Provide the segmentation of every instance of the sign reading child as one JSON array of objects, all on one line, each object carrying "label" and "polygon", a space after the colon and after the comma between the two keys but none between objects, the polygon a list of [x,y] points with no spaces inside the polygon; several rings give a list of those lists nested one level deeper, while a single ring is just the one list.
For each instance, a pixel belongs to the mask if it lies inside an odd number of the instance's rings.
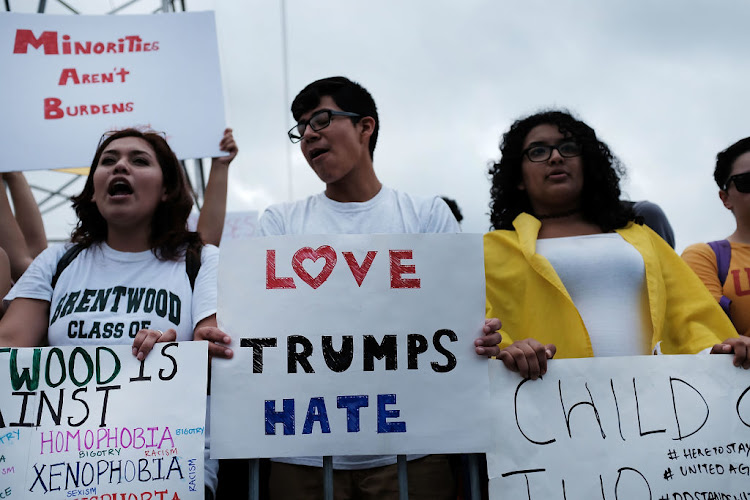
[{"label": "sign reading child", "polygon": [[207,365],[206,343],[159,343],[143,363],[132,355],[130,345],[88,347],[0,348],[0,466],[2,499],[67,499],[114,500],[118,499],[161,500],[203,499],[204,494],[203,461],[206,370],[195,368]]},{"label": "sign reading child", "polygon": [[233,359],[212,362],[212,457],[277,457],[321,455],[476,452],[486,450],[488,419],[487,359],[475,355],[473,343],[484,325],[484,278],[482,241],[479,235],[445,234],[410,235],[344,235],[271,237],[229,241],[223,246],[219,272],[219,326],[232,337]]},{"label": "sign reading child", "polygon": [[0,132],[5,140],[3,169],[22,170],[88,166],[90,162],[93,146],[105,131],[135,126],[166,132],[171,146],[180,159],[219,156],[217,133],[225,128],[221,80],[213,12],[162,15],[92,16],[15,14],[0,13],[0,70],[4,76],[0,81],[0,109],[4,110]]},{"label": "sign reading child", "polygon": [[491,499],[702,500],[750,500],[750,372],[731,365],[726,356],[683,355],[552,360],[545,378],[536,381],[524,380],[498,362],[492,362],[490,371],[496,448],[488,456]]}]

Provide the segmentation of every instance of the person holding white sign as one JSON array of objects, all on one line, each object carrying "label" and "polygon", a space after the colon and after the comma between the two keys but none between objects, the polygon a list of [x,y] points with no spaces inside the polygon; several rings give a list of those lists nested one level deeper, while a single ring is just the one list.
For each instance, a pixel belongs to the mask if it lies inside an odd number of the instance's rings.
[{"label": "person holding white sign", "polygon": [[[459,233],[458,223],[443,200],[438,197],[417,197],[383,186],[374,171],[373,156],[379,129],[379,119],[375,103],[369,92],[360,85],[344,77],[330,77],[311,83],[298,94],[291,106],[292,113],[297,123],[288,133],[290,141],[300,144],[302,153],[310,166],[326,186],[324,192],[295,202],[273,205],[266,210],[260,220],[260,235],[406,233]],[[396,456],[335,456],[333,460],[335,498],[398,499]],[[320,499],[323,489],[322,456],[273,459],[270,475],[270,494],[272,499]],[[455,483],[447,455],[409,456],[409,498],[434,500],[455,498]],[[487,336],[479,342],[486,346],[488,356],[498,351],[499,336],[491,324],[486,329]],[[216,336],[203,337],[216,342],[213,353],[222,357],[221,332],[216,331]]]},{"label": "person holding white sign", "polygon": [[734,365],[750,368],[750,338],[738,338],[731,324],[697,277],[660,236],[639,223],[630,205],[620,203],[619,178],[623,170],[618,160],[589,126],[563,111],[545,111],[517,121],[503,137],[500,161],[491,167],[491,223],[496,230],[485,235],[485,261],[488,317],[498,317],[503,323],[500,358],[508,368],[534,380],[547,372],[547,360],[556,355],[564,358],[636,355],[653,353],[684,354],[708,351],[715,353],[734,353]]},{"label": "person holding white sign", "polygon": [[[72,199],[79,220],[69,244],[52,247],[41,252],[4,300],[11,302],[0,324],[0,346],[31,347],[43,345],[80,345],[133,344],[133,355],[143,361],[157,342],[190,341],[196,329],[216,325],[218,248],[202,243],[199,234],[187,231],[186,222],[193,202],[182,167],[164,138],[158,133],[124,129],[104,136],[95,154],[83,191]],[[215,488],[218,462],[205,459],[206,496],[212,499]]]}]

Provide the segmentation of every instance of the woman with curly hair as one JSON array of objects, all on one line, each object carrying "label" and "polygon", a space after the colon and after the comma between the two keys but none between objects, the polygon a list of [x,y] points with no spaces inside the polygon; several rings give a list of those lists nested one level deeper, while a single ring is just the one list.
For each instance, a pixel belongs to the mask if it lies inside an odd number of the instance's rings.
[{"label": "woman with curly hair", "polygon": [[[0,324],[0,346],[29,347],[44,345],[98,345],[133,344],[133,354],[142,361],[157,342],[189,341],[205,332],[216,332],[218,248],[203,244],[198,233],[188,231],[186,224],[193,202],[182,167],[164,138],[157,133],[126,129],[105,136],[96,150],[83,191],[72,199],[78,220],[69,244],[50,247],[35,259],[4,300],[11,302]],[[216,482],[217,462],[206,460],[206,497],[212,498]],[[224,350],[213,342],[208,352]]]},{"label": "woman with curly hair", "polygon": [[501,142],[501,160],[491,167],[491,220],[494,231],[485,235],[485,263],[487,286],[487,317],[500,319],[503,325],[500,358],[509,369],[534,379],[546,372],[548,360],[556,354],[564,358],[622,355],[696,353],[704,350],[716,353],[735,353],[734,365],[750,368],[749,341],[738,338],[724,314],[702,284],[663,239],[637,222],[631,206],[620,202],[619,180],[624,168],[590,126],[563,111],[546,111],[515,121]]}]

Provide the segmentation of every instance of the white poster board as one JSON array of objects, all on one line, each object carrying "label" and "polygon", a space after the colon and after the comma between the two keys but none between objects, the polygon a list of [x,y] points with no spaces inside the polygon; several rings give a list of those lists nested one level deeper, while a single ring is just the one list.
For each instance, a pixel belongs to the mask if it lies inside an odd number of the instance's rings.
[{"label": "white poster board", "polygon": [[750,499],[750,371],[734,367],[727,355],[684,355],[552,360],[543,380],[523,382],[519,375],[506,370],[501,362],[492,363],[490,370],[496,443],[494,452],[489,454],[490,498],[495,499],[545,499],[710,500]]},{"label": "white poster board", "polygon": [[472,452],[485,451],[488,439],[476,429],[488,429],[488,390],[487,359],[475,355],[473,341],[480,335],[484,320],[484,272],[481,234],[423,234],[415,235],[327,235],[271,237],[227,241],[223,246],[219,268],[219,326],[232,337],[233,360],[214,360],[212,367],[212,458]]},{"label": "white poster board", "polygon": [[115,15],[97,16],[0,13],[0,109],[4,110],[0,128],[4,146],[1,170],[25,170],[89,166],[102,133],[131,126],[146,127],[163,133],[180,159],[221,156],[218,145],[225,127],[224,108],[215,24],[213,11],[154,15]]},{"label": "white poster board", "polygon": [[142,365],[133,355],[129,345],[101,347],[58,347],[18,349],[0,348],[0,491],[5,499],[121,499],[204,499],[204,443],[207,371],[207,344],[203,342],[157,344]]},{"label": "white poster board", "polygon": [[[233,239],[244,239],[254,237],[258,232],[259,215],[257,211],[251,210],[246,211],[236,211],[226,212],[224,224],[221,237],[222,241]],[[192,231],[197,231],[197,225],[200,214],[196,213],[191,213],[188,219],[188,228]]]}]

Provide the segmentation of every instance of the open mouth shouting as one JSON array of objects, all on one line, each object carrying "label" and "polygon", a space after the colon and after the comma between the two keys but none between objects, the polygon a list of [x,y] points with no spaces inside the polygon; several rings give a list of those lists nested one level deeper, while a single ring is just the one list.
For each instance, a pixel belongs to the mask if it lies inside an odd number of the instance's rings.
[{"label": "open mouth shouting", "polygon": [[109,197],[116,200],[119,199],[124,199],[133,194],[133,189],[131,185],[128,180],[122,177],[118,177],[111,180],[108,186],[107,193]]}]

